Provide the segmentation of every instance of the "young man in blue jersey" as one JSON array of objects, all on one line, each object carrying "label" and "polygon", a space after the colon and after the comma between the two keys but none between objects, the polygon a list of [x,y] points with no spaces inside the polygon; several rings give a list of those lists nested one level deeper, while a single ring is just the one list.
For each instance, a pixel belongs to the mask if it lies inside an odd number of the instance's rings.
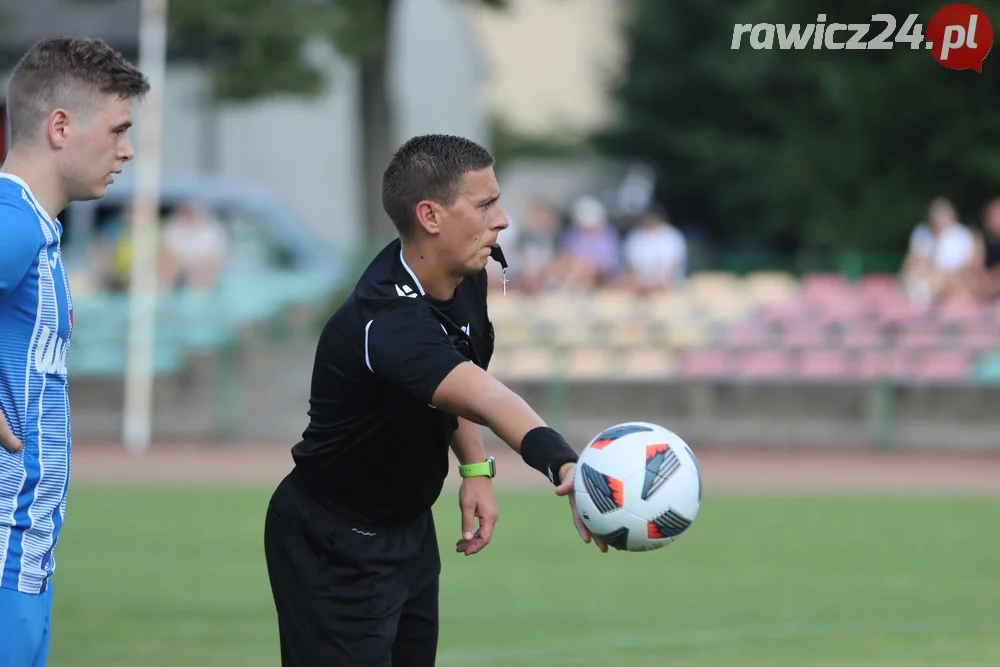
[{"label": "young man in blue jersey", "polygon": [[43,667],[47,661],[52,594],[50,582],[55,566],[53,553],[63,522],[69,481],[71,433],[66,364],[73,324],[72,298],[60,254],[62,227],[57,216],[71,201],[99,199],[134,153],[127,132],[132,123],[132,105],[148,93],[149,82],[134,66],[100,39],[68,38],[40,41],[21,60],[12,73],[7,96],[10,150],[0,172],[0,445],[0,620],[0,667]]}]

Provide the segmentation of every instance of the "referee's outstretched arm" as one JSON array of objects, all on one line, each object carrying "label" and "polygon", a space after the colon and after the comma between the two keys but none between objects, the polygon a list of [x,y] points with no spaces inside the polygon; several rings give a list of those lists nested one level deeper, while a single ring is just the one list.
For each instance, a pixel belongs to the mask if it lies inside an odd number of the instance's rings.
[{"label": "referee's outstretched arm", "polygon": [[488,428],[520,455],[527,464],[546,475],[556,487],[556,494],[568,496],[573,512],[574,523],[582,539],[588,543],[593,540],[604,553],[608,549],[607,545],[592,536],[577,512],[572,491],[577,454],[561,435],[549,427],[545,422],[525,400],[497,379],[473,363],[467,362],[458,365],[446,375],[432,395],[432,403],[436,407]]}]

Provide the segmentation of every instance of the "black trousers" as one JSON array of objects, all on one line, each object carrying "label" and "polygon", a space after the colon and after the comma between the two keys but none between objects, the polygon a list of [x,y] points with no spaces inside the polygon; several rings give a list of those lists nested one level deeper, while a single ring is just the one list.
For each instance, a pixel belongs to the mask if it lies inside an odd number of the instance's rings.
[{"label": "black trousers", "polygon": [[440,560],[432,514],[429,510],[411,522],[392,526],[373,526],[356,517],[351,517],[331,504],[311,499],[291,474],[280,483],[270,501],[265,517],[264,544],[270,583],[277,613],[282,667],[434,667],[437,649]]}]

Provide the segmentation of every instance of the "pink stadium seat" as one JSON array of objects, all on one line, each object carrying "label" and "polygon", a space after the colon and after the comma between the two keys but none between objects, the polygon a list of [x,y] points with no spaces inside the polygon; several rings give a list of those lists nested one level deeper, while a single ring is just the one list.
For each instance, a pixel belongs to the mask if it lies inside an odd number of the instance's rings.
[{"label": "pink stadium seat", "polygon": [[863,320],[871,316],[873,309],[871,305],[854,295],[849,295],[845,297],[836,297],[828,299],[821,304],[821,317],[828,322],[842,323]]},{"label": "pink stadium seat", "polygon": [[818,348],[828,346],[832,339],[822,322],[814,320],[796,323],[786,328],[781,335],[781,343],[787,347],[802,348]]},{"label": "pink stadium seat", "polygon": [[760,311],[760,320],[769,325],[782,325],[787,322],[815,317],[816,306],[798,298],[783,301],[764,304]]},{"label": "pink stadium seat", "polygon": [[811,380],[841,380],[853,378],[856,373],[855,363],[851,354],[839,349],[828,349],[826,350],[810,350],[802,353],[797,365],[797,373],[800,378]]},{"label": "pink stadium seat", "polygon": [[968,354],[960,350],[939,350],[923,354],[916,365],[915,374],[917,379],[927,381],[960,381],[968,378],[972,372],[972,366]]},{"label": "pink stadium seat", "polygon": [[876,274],[863,277],[859,283],[859,290],[862,294],[867,295],[901,294],[898,278],[894,275],[888,274]]},{"label": "pink stadium seat", "polygon": [[979,353],[990,352],[996,350],[1000,350],[1000,330],[994,324],[992,328],[979,327],[974,329],[964,329],[960,331],[954,340],[954,345],[958,348],[971,353]]},{"label": "pink stadium seat", "polygon": [[775,349],[749,350],[742,355],[737,366],[736,376],[745,379],[779,379],[793,376],[793,369],[789,353],[785,350]]},{"label": "pink stadium seat", "polygon": [[745,321],[727,328],[722,336],[723,344],[729,347],[756,347],[769,344],[771,337],[769,330],[764,324],[756,321]]},{"label": "pink stadium seat", "polygon": [[914,373],[913,351],[902,349],[895,349],[887,352],[873,350],[862,352],[859,356],[857,370],[858,379],[871,380],[882,378],[902,380],[910,379]]},{"label": "pink stadium seat", "polygon": [[876,348],[883,344],[883,336],[879,329],[870,321],[861,321],[854,323],[844,330],[840,338],[840,346],[849,349],[861,349]]},{"label": "pink stadium seat", "polygon": [[904,328],[903,328],[895,342],[900,347],[912,349],[918,349],[940,347],[944,345],[946,339],[941,332],[934,328],[929,327],[920,323],[912,323]]},{"label": "pink stadium seat", "polygon": [[947,301],[934,308],[930,314],[933,319],[938,322],[951,325],[972,325],[986,320],[986,310],[975,302],[961,300],[959,301]]},{"label": "pink stadium seat", "polygon": [[803,277],[800,283],[800,289],[803,294],[808,296],[819,295],[842,294],[852,293],[854,290],[854,285],[844,277],[838,274],[815,273]]},{"label": "pink stadium seat", "polygon": [[680,358],[677,368],[677,373],[682,377],[692,379],[717,379],[729,377],[731,373],[728,353],[724,350],[703,349],[699,350],[692,350]]},{"label": "pink stadium seat", "polygon": [[904,325],[927,321],[926,314],[908,300],[892,298],[887,298],[883,300],[877,300],[873,302],[877,319],[882,322]]}]

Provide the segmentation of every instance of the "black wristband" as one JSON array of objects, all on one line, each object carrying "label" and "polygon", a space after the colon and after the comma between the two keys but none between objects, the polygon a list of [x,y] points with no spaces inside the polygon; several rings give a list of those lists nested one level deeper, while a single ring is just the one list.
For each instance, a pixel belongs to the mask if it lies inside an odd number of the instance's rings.
[{"label": "black wristband", "polygon": [[520,451],[523,460],[531,467],[545,475],[555,485],[559,484],[557,477],[559,470],[564,464],[578,461],[578,455],[560,434],[546,425],[532,429],[522,439]]}]

